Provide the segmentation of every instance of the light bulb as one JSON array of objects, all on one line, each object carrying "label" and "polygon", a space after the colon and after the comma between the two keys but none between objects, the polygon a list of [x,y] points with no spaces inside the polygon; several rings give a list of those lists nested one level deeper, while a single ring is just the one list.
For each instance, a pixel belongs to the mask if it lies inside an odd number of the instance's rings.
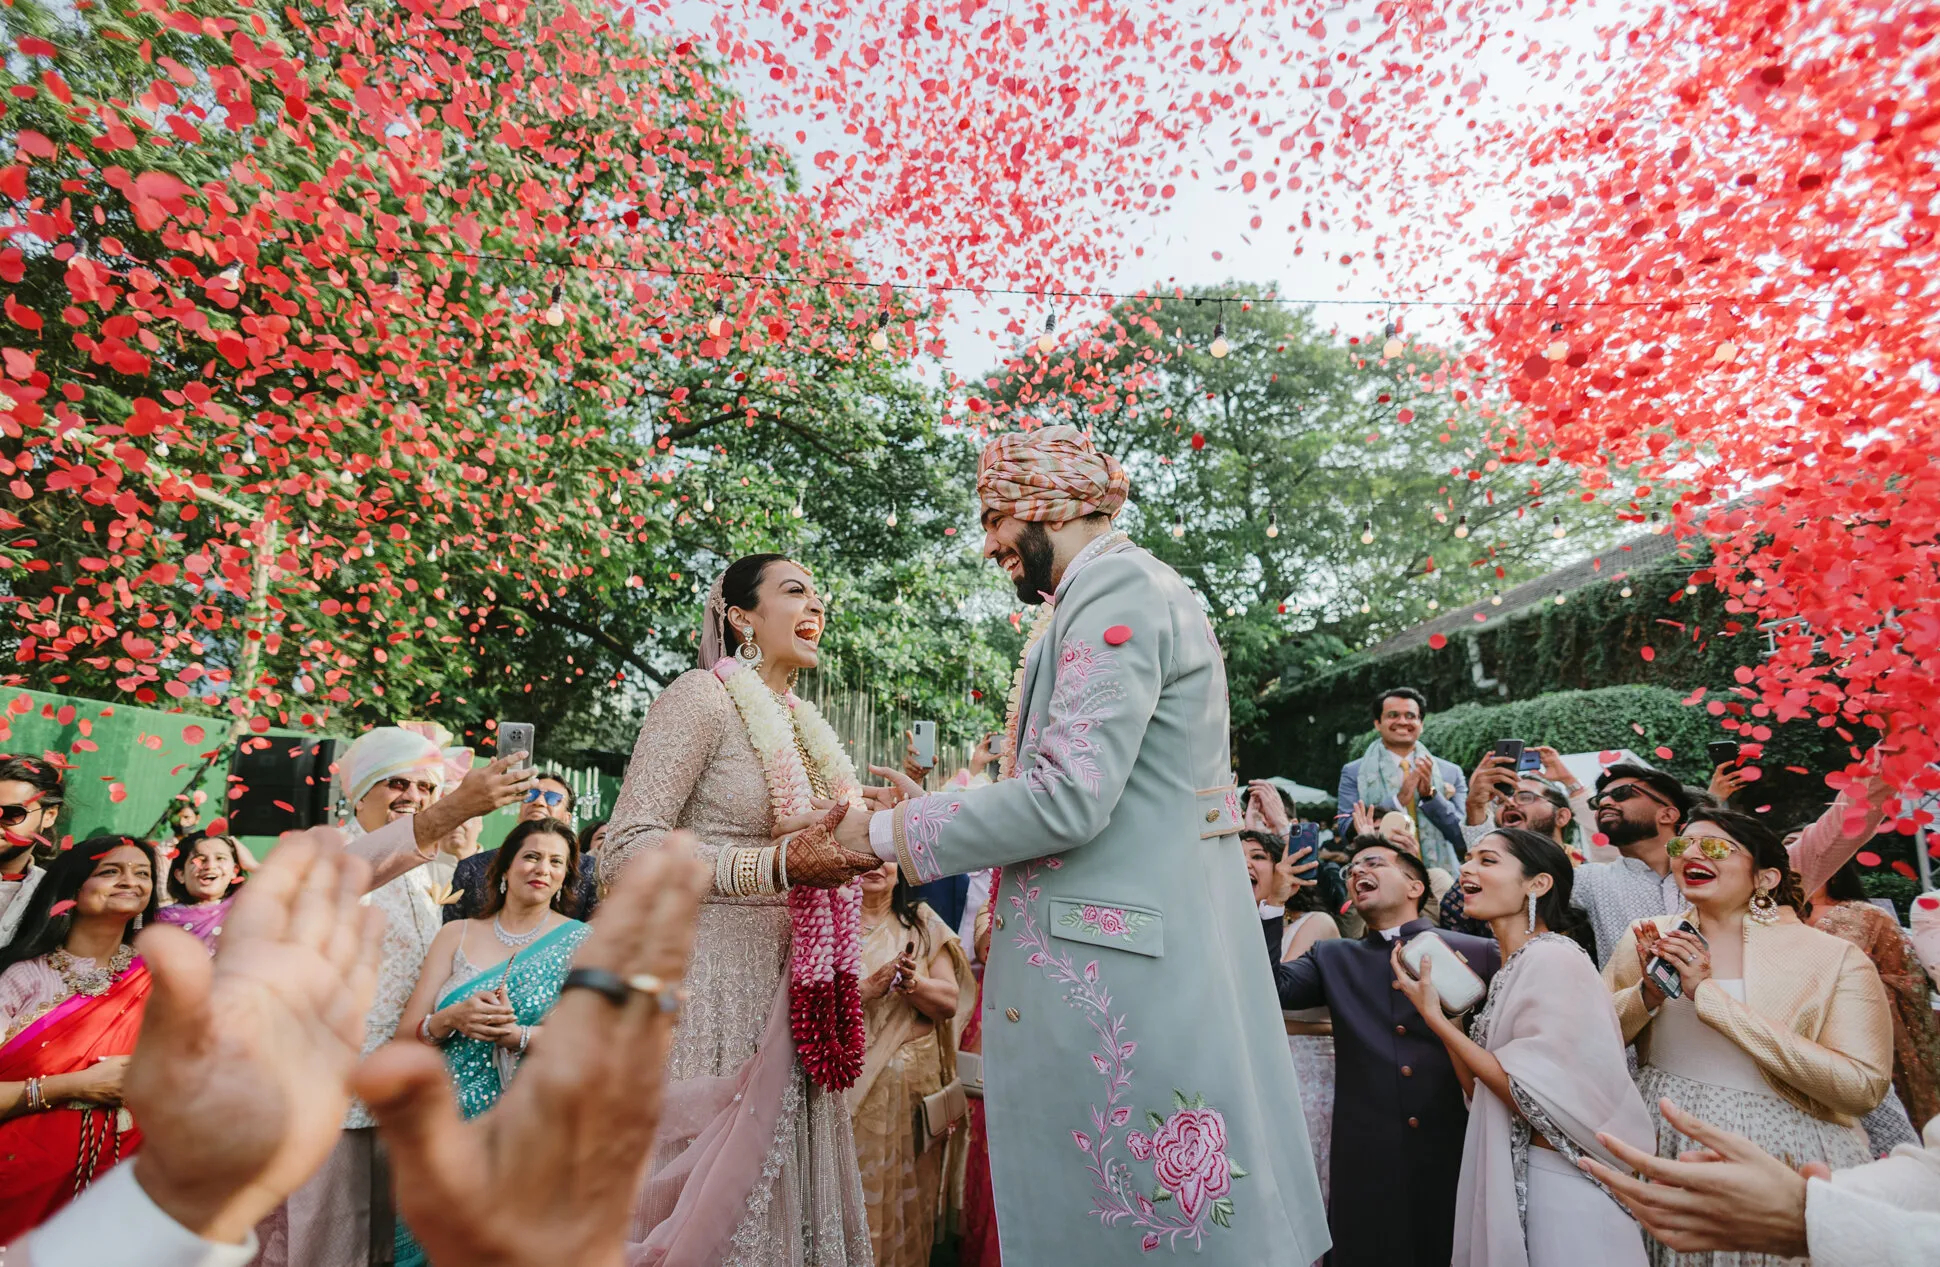
[{"label": "light bulb", "polygon": [[1649,518],[1649,530],[1654,534],[1661,534],[1666,530],[1666,526],[1661,519],[1659,512],[1651,511]]},{"label": "light bulb", "polygon": [[1620,597],[1629,599],[1633,594],[1632,588],[1626,584],[1620,590]]},{"label": "light bulb", "polygon": [[705,497],[702,503],[702,509],[704,513],[713,513],[715,505],[710,495]]},{"label": "light bulb", "polygon": [[1182,511],[1175,517],[1175,522],[1171,530],[1172,536],[1176,539],[1182,539],[1186,534],[1186,528]]},{"label": "light bulb", "polygon": [[298,535],[299,544],[306,546],[310,545],[311,535],[307,525],[301,529]]},{"label": "light bulb", "polygon": [[1713,359],[1719,363],[1730,363],[1736,360],[1739,348],[1734,342],[1726,341],[1718,345],[1715,350]]},{"label": "light bulb", "polygon": [[1361,614],[1369,614],[1371,611],[1371,605],[1364,600],[1358,609]]},{"label": "light bulb", "polygon": [[1554,603],[1558,606],[1564,605],[1566,601],[1566,595],[1559,593],[1554,596]]},{"label": "light bulb", "polygon": [[564,323],[566,315],[562,303],[562,286],[556,283],[552,289],[549,305],[543,313],[543,319],[548,326],[558,327]]},{"label": "light bulb", "polygon": [[1269,513],[1269,521],[1265,531],[1265,534],[1268,539],[1274,539],[1278,537],[1280,531],[1277,522],[1277,516],[1272,512]]},{"label": "light bulb", "polygon": [[791,517],[797,519],[804,517],[804,509],[802,503],[801,496],[798,492],[798,497],[796,503],[791,507],[790,514]]},{"label": "light bulb", "polygon": [[893,529],[899,525],[899,518],[893,507],[886,519],[886,527]]},{"label": "light bulb", "polygon": [[1559,515],[1552,516],[1552,527],[1551,534],[1553,538],[1561,540],[1567,535],[1567,531],[1562,522]]},{"label": "light bulb", "polygon": [[889,341],[885,331],[879,328],[869,336],[868,343],[873,350],[880,352],[887,350]]},{"label": "light bulb", "polygon": [[1557,340],[1550,343],[1545,350],[1545,356],[1551,361],[1561,361],[1567,358],[1569,351],[1569,346],[1567,342],[1562,340]]},{"label": "light bulb", "polygon": [[225,290],[235,291],[240,289],[242,271],[240,261],[230,264],[220,271],[213,280],[218,287]]},{"label": "light bulb", "polygon": [[166,457],[170,454],[170,446],[164,441],[158,441],[155,446],[155,452],[157,456]]},{"label": "light bulb", "polygon": [[1043,332],[1036,341],[1037,350],[1042,354],[1048,355],[1056,348],[1055,334],[1056,320],[1055,312],[1047,316]]},{"label": "light bulb", "polygon": [[363,552],[366,557],[373,557],[375,553],[375,547],[374,543],[367,542],[363,547]]},{"label": "light bulb", "polygon": [[1433,611],[1438,609],[1439,605],[1438,600],[1430,599],[1426,605],[1428,610]]},{"label": "light bulb", "polygon": [[1363,544],[1372,544],[1375,539],[1373,524],[1371,518],[1365,520],[1360,539]]},{"label": "light bulb", "polygon": [[253,441],[247,444],[242,455],[242,463],[247,466],[254,466],[260,462],[260,458],[253,446]]},{"label": "light bulb", "polygon": [[435,543],[429,547],[426,556],[426,561],[435,563],[438,556],[438,551]]},{"label": "light bulb", "polygon": [[1466,539],[1469,535],[1469,529],[1466,522],[1465,514],[1459,516],[1453,535],[1459,539]]},{"label": "light bulb", "polygon": [[1216,359],[1223,358],[1228,354],[1230,347],[1225,337],[1223,322],[1216,322],[1214,335],[1209,348],[1210,354]]},{"label": "light bulb", "polygon": [[1503,600],[1500,591],[1493,591],[1491,597],[1490,602],[1492,606],[1500,606]]},{"label": "light bulb", "polygon": [[1399,357],[1405,352],[1405,346],[1401,340],[1391,337],[1385,341],[1382,352],[1383,360],[1391,360]]},{"label": "light bulb", "polygon": [[707,333],[712,338],[717,339],[721,337],[726,327],[725,306],[725,300],[717,297],[714,314],[706,324]]}]

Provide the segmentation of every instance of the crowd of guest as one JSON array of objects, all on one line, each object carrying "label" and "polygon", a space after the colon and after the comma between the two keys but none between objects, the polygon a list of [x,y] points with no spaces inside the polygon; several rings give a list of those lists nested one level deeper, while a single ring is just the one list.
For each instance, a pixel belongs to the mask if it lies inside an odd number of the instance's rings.
[{"label": "crowd of guest", "polygon": [[[1374,702],[1375,742],[1342,772],[1338,819],[1307,825],[1270,782],[1247,787],[1241,844],[1298,1080],[1301,1116],[1323,1181],[1336,1264],[1737,1267],[1812,1254],[1822,1264],[1929,1261],[1940,1240],[1940,1033],[1931,974],[1940,964],[1940,894],[1916,900],[1910,930],[1866,896],[1855,860],[1890,803],[1878,779],[1855,782],[1815,820],[1785,835],[1729,804],[1745,775],[1724,767],[1704,790],[1631,758],[1601,763],[1587,787],[1554,748],[1532,743],[1528,762],[1492,753],[1465,774],[1421,745],[1427,701],[1398,689]],[[110,835],[49,849],[66,794],[61,769],[36,758],[0,756],[0,1238],[42,1262],[146,1261],[97,1254],[104,1217],[185,1249],[152,1261],[324,1267],[466,1261],[452,1247],[488,1243],[530,1199],[483,1154],[440,1189],[498,1184],[505,1209],[467,1202],[469,1228],[397,1176],[406,1157],[416,1180],[458,1162],[421,1137],[398,1144],[398,1114],[451,1114],[431,1135],[490,1113],[564,1156],[576,1147],[559,1085],[515,1095],[527,1064],[553,1061],[566,1079],[611,1077],[611,1061],[548,1036],[611,1022],[598,1008],[564,1010],[567,971],[589,955],[646,954],[591,925],[603,822],[578,822],[568,782],[507,759],[476,765],[431,726],[371,730],[339,762],[348,841],[287,841],[260,863],[238,839],[185,825],[170,846]],[[860,880],[866,1062],[847,1098],[876,1264],[921,1267],[947,1236],[965,1265],[1000,1260],[981,1111],[981,973],[998,920],[988,872],[913,888],[891,862]],[[288,1076],[259,1069],[277,1024],[297,1027],[344,1081],[362,1059],[361,1101],[320,1082],[279,1090],[305,1157],[210,1217],[168,1184],[169,1150],[267,1147],[249,1130],[231,1143],[184,1128],[156,1087],[202,1085],[169,1062],[223,1063],[244,1098]],[[644,858],[604,901],[663,913],[654,951],[667,975],[687,951],[700,890],[675,853]],[[267,1029],[219,1048],[181,1023],[191,994],[214,988],[180,948],[193,945],[226,988],[312,992],[314,1016],[258,1006],[200,1024]],[[610,1180],[543,1188],[597,1229],[632,1197]],[[517,823],[497,848],[480,848],[480,819],[513,804]],[[430,1089],[399,1048],[433,1054],[440,1088]],[[955,783],[982,782],[994,756],[981,746]]]}]

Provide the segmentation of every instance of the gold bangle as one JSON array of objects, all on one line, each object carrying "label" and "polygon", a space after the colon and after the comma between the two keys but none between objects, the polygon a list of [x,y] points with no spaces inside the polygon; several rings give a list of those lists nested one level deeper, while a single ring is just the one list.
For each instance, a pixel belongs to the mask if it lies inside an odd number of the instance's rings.
[{"label": "gold bangle", "polygon": [[759,850],[754,848],[743,848],[737,850],[734,862],[735,880],[735,892],[737,896],[757,896],[759,892],[757,872],[759,857]]}]

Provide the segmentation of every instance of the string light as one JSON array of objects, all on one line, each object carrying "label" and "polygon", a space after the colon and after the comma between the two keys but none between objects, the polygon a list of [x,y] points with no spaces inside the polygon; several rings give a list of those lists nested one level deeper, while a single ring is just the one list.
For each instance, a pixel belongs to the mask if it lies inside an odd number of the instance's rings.
[{"label": "string light", "polygon": [[1649,531],[1656,535],[1661,535],[1667,527],[1662,520],[1659,512],[1653,510],[1649,516]]},{"label": "string light", "polygon": [[1360,614],[1368,614],[1372,611],[1370,603],[1364,600],[1359,607]]},{"label": "string light", "polygon": [[1428,610],[1433,611],[1439,609],[1439,604],[1438,600],[1432,598],[1428,600],[1426,605]]},{"label": "string light", "polygon": [[1174,524],[1170,532],[1175,539],[1182,539],[1186,533],[1186,528],[1182,509],[1176,513]]},{"label": "string light", "polygon": [[891,529],[895,529],[899,523],[899,518],[893,503],[892,507],[886,519],[886,526]]},{"label": "string light", "polygon": [[724,297],[717,296],[715,302],[714,315],[710,317],[706,325],[707,332],[710,338],[719,339],[722,335],[726,325],[726,307]]},{"label": "string light", "polygon": [[1382,356],[1383,360],[1391,360],[1400,357],[1405,351],[1405,346],[1398,337],[1398,326],[1391,321],[1386,324],[1385,331],[1386,340],[1383,347]]},{"label": "string light", "polygon": [[1551,534],[1553,538],[1561,540],[1567,535],[1567,531],[1560,518],[1560,514],[1552,515],[1552,527]]},{"label": "string light", "polygon": [[1503,599],[1499,590],[1491,592],[1490,605],[1498,607],[1502,605]]},{"label": "string light", "polygon": [[155,445],[155,455],[166,458],[170,452],[170,446],[164,441],[158,441]]},{"label": "string light", "polygon": [[1627,599],[1633,596],[1633,591],[1631,585],[1625,584],[1619,591],[1621,597]]},{"label": "string light", "polygon": [[563,324],[566,315],[562,302],[563,286],[556,282],[552,288],[549,304],[542,315],[546,324],[553,327],[557,327]]},{"label": "string light", "polygon": [[239,261],[232,263],[220,271],[213,279],[214,283],[222,289],[230,291],[240,290],[241,283],[242,267]]},{"label": "string light", "polygon": [[790,511],[791,518],[798,519],[803,518],[805,513],[802,500],[805,490],[805,486],[798,490],[798,495]]},{"label": "string light", "polygon": [[1457,523],[1453,535],[1458,539],[1466,539],[1469,535],[1469,530],[1466,519],[1466,514],[1458,516]]},{"label": "string light", "polygon": [[1554,597],[1554,603],[1558,606],[1564,605],[1566,601],[1566,595],[1559,592]]},{"label": "string light", "polygon": [[1275,512],[1270,511],[1268,523],[1265,532],[1265,536],[1269,539],[1273,539],[1277,538],[1280,532]]},{"label": "string light", "polygon": [[1036,341],[1036,346],[1040,354],[1048,355],[1056,348],[1055,330],[1056,326],[1056,315],[1053,311],[1046,318],[1043,331]]},{"label": "string light", "polygon": [[872,349],[879,352],[887,350],[889,341],[886,330],[889,320],[889,314],[886,310],[878,314],[877,327],[870,335],[868,341]]},{"label": "string light", "polygon": [[1363,529],[1360,538],[1362,544],[1372,544],[1375,539],[1374,527],[1371,518],[1366,518],[1364,522]]},{"label": "string light", "polygon": [[1226,339],[1222,320],[1216,321],[1212,342],[1209,347],[1210,354],[1216,359],[1224,358],[1231,348]]}]

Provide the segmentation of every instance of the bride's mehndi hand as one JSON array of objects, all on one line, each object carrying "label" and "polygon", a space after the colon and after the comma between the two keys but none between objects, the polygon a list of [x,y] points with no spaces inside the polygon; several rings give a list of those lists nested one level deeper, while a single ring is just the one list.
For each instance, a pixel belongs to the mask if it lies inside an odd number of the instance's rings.
[{"label": "bride's mehndi hand", "polygon": [[838,887],[858,875],[879,865],[872,853],[865,861],[839,844],[836,839],[836,830],[851,808],[845,803],[836,806],[815,823],[797,832],[787,841],[786,868],[790,885],[820,888]]}]

